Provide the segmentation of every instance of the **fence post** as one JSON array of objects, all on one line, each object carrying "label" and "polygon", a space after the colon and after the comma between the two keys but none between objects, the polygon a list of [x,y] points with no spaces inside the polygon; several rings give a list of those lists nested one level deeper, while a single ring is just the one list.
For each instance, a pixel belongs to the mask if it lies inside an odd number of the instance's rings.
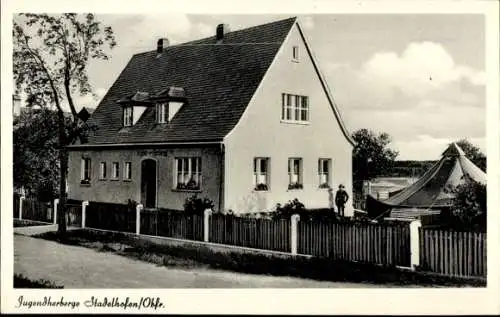
[{"label": "fence post", "polygon": [[21,195],[19,198],[20,202],[19,207],[19,218],[21,221],[22,217],[23,201],[24,199],[25,201],[25,196]]},{"label": "fence post", "polygon": [[209,242],[209,218],[212,212],[212,210],[210,209],[205,209],[204,214],[204,240],[205,242]]},{"label": "fence post", "polygon": [[291,216],[291,252],[293,255],[297,255],[298,237],[297,231],[298,232],[297,228],[300,217],[298,214],[295,214]]},{"label": "fence post", "polygon": [[59,200],[57,197],[55,200],[54,198],[54,224],[57,224],[57,214],[58,210]]},{"label": "fence post", "polygon": [[410,223],[410,239],[411,261],[411,268],[415,271],[416,267],[420,265],[420,251],[419,249],[420,245],[420,241],[419,237],[420,233],[420,229],[422,225],[420,220],[415,220]]},{"label": "fence post", "polygon": [[137,204],[136,207],[136,234],[140,235],[140,215],[142,208],[143,210],[143,205],[141,204]]},{"label": "fence post", "polygon": [[86,208],[89,204],[89,201],[83,201],[82,204],[82,223],[81,221],[82,228],[85,228],[86,224]]}]

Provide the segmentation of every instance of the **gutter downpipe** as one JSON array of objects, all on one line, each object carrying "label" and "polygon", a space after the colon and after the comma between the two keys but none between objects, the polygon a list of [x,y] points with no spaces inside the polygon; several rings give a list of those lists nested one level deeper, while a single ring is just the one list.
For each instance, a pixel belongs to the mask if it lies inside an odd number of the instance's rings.
[{"label": "gutter downpipe", "polygon": [[222,199],[224,190],[223,185],[224,187],[224,180],[225,174],[224,176],[225,166],[225,148],[224,143],[220,142],[220,155],[221,159],[220,164],[219,188],[219,212],[222,212],[223,206],[223,201]]}]

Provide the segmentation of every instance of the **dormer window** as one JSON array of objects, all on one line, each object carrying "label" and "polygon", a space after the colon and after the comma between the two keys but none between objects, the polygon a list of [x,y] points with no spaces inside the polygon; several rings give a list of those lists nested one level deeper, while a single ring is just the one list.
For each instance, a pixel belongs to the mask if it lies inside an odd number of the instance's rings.
[{"label": "dormer window", "polygon": [[133,125],[133,107],[131,106],[126,106],[124,107],[123,108],[123,126],[127,127]]},{"label": "dormer window", "polygon": [[167,103],[157,103],[156,106],[156,122],[159,123],[167,123],[168,121],[168,112]]}]

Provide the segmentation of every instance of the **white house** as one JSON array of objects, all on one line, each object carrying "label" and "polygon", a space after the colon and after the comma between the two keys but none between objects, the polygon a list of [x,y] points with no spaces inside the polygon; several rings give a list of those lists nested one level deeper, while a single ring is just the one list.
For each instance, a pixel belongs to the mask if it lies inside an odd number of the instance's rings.
[{"label": "white house", "polygon": [[[139,201],[149,208],[181,209],[185,199],[195,193],[213,200],[216,208],[241,213],[271,210],[278,204],[297,198],[309,208],[329,208],[338,185],[343,183],[352,198],[352,149],[354,143],[345,127],[298,20],[291,18],[228,33],[225,24],[218,25],[212,37],[172,46],[165,40],[159,40],[157,50],[134,55],[89,119],[99,127],[88,139],[87,143],[70,146],[69,199],[123,203],[128,199]],[[353,213],[351,200],[346,207],[346,216]]]}]

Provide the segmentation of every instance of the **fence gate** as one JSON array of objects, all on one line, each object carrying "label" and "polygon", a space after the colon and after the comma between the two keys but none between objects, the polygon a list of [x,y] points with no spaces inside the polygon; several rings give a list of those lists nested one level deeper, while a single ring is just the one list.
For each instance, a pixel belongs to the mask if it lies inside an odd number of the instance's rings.
[{"label": "fence gate", "polygon": [[81,227],[82,225],[82,205],[80,204],[66,204],[66,225],[68,226],[77,227]]}]

